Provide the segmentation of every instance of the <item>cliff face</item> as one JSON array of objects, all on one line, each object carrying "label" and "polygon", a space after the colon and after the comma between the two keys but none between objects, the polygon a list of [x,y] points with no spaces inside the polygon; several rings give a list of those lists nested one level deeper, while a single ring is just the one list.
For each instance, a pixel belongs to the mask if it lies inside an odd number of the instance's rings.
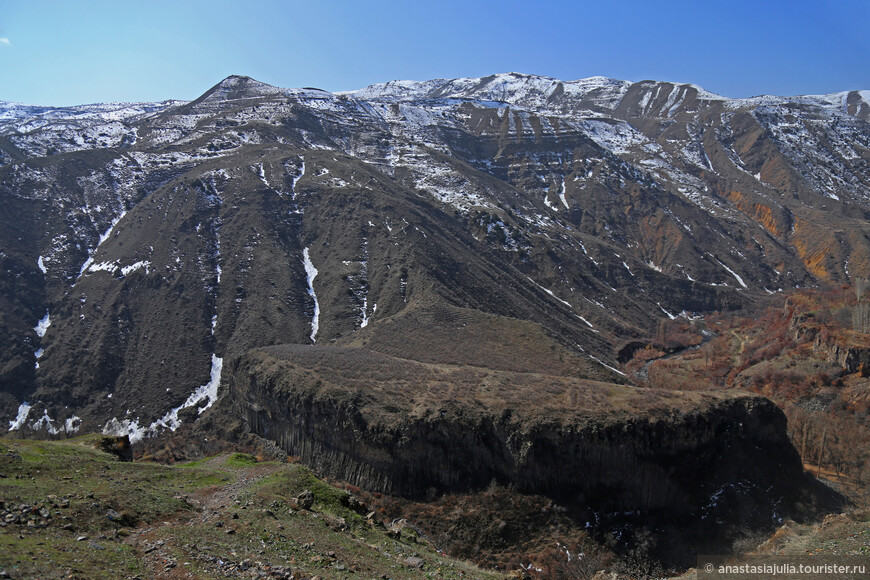
[{"label": "cliff face", "polygon": [[[685,519],[733,522],[745,518],[758,523],[784,516],[804,490],[803,471],[797,454],[787,438],[785,417],[775,405],[761,397],[738,394],[675,394],[660,402],[644,389],[616,385],[575,384],[570,380],[539,376],[541,386],[551,389],[547,397],[531,401],[540,392],[523,385],[531,403],[516,405],[503,396],[504,403],[483,407],[477,393],[466,393],[466,397],[423,406],[412,391],[405,403],[383,402],[375,391],[342,386],[323,361],[311,366],[299,351],[281,359],[257,350],[231,364],[229,394],[247,417],[252,431],[275,442],[321,473],[373,491],[419,498],[442,492],[460,492],[484,488],[491,482],[514,486],[520,492],[548,495],[584,514],[633,513],[663,517],[672,522]],[[573,406],[565,395],[573,388],[583,391]],[[646,412],[640,408],[642,399],[650,402]]]},{"label": "cliff face", "polygon": [[789,337],[797,343],[808,343],[812,345],[812,351],[822,357],[826,362],[838,365],[845,376],[858,373],[863,377],[870,375],[870,341],[866,334],[849,328],[833,327],[827,319],[830,314],[822,314],[820,319],[818,314],[809,314],[800,311],[799,299],[788,299],[784,309],[784,316],[789,317],[788,323]]}]

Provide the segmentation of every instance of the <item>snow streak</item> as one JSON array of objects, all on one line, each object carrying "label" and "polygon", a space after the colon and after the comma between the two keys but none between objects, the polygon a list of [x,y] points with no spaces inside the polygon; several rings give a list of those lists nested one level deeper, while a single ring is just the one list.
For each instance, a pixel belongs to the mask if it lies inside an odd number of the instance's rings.
[{"label": "snow streak", "polygon": [[94,257],[100,245],[109,238],[114,228],[121,219],[126,215],[126,211],[122,211],[112,222],[109,228],[100,237],[96,247],[91,251],[89,251],[89,257],[82,266],[77,280],[86,272],[93,262]]},{"label": "snow streak", "polygon": [[51,324],[50,315],[47,309],[45,316],[40,320],[38,322],[34,330],[38,336],[38,337],[43,338]]},{"label": "snow streak", "polygon": [[133,420],[112,418],[103,428],[103,434],[128,435],[132,444],[146,437],[156,435],[163,429],[174,431],[182,424],[177,415],[181,410],[199,405],[204,401],[207,402],[197,410],[199,414],[211,407],[217,399],[223,362],[222,358],[212,354],[212,360],[209,382],[199,387],[178,407],[172,409],[159,419],[154,422],[148,428],[140,426],[138,418]]},{"label": "snow streak", "polygon": [[28,415],[31,409],[31,405],[27,402],[23,402],[18,409],[17,415],[15,419],[10,421],[10,426],[8,431],[14,431],[19,429],[24,425]]},{"label": "snow streak", "polygon": [[310,259],[309,249],[307,246],[303,251],[303,262],[307,277],[308,293],[312,298],[314,302],[314,312],[311,325],[312,329],[310,337],[312,342],[316,342],[316,336],[319,329],[319,325],[320,307],[315,292],[313,282],[319,271],[314,266]]},{"label": "snow streak", "polygon": [[714,258],[721,266],[732,275],[743,288],[748,288],[742,278],[731,269],[715,257]]},{"label": "snow streak", "polygon": [[300,174],[293,178],[292,185],[291,187],[293,194],[294,199],[296,195],[296,186],[298,181],[304,176],[305,172],[305,162],[304,157],[300,157],[301,161],[301,167]]}]

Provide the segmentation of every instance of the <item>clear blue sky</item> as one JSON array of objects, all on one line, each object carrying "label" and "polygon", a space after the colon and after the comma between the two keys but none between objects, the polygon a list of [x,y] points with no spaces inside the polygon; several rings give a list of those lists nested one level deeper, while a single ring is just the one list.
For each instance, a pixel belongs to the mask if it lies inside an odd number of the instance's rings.
[{"label": "clear blue sky", "polygon": [[394,79],[423,79],[477,76],[512,71],[551,76],[567,80],[599,75],[635,81],[649,79],[692,82],[726,96],[814,94],[870,88],[870,0],[566,0],[510,1],[440,0],[398,1],[158,0],[68,1],[0,0],[0,99],[51,106],[110,101],[153,101],[173,98],[193,99],[230,74],[242,74],[281,87],[313,86],[332,91],[349,90]]}]

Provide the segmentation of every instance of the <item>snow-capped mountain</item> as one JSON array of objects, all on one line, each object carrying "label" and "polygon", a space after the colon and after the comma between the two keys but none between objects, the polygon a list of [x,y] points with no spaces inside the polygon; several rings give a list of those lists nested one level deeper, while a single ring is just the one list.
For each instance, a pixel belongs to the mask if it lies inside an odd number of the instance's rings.
[{"label": "snow-capped mountain", "polygon": [[[50,108],[0,103],[0,325],[0,409],[9,430],[67,432],[82,428],[148,436],[194,419],[224,393],[223,364],[253,348],[284,343],[366,346],[395,356],[620,381],[618,354],[625,345],[652,335],[661,319],[749,307],[771,294],[811,285],[842,284],[870,274],[870,91],[817,96],[729,99],[688,84],[596,78],[568,81],[511,73],[476,79],[389,82],[338,95],[315,89],[280,89],[243,77],[229,77],[194,101]],[[456,335],[426,332],[433,312],[463,311]],[[508,321],[522,323],[528,342],[493,331]],[[529,351],[514,357],[500,354],[500,344]],[[451,347],[451,340],[480,341],[480,348]]]}]

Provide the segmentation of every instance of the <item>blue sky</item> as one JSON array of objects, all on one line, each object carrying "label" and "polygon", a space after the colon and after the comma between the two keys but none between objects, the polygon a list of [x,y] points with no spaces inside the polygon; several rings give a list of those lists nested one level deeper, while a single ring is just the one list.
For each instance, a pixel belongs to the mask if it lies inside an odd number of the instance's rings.
[{"label": "blue sky", "polygon": [[281,87],[313,86],[332,91],[349,90],[388,80],[472,77],[512,71],[572,79],[600,75],[635,81],[647,79],[692,82],[726,96],[814,94],[870,88],[870,1],[866,0],[683,0],[515,1],[436,0],[431,2],[250,0],[151,0],[77,1],[0,0],[0,100],[46,105],[65,105],[107,101],[153,101],[173,98],[193,99],[230,74],[242,74]]}]

